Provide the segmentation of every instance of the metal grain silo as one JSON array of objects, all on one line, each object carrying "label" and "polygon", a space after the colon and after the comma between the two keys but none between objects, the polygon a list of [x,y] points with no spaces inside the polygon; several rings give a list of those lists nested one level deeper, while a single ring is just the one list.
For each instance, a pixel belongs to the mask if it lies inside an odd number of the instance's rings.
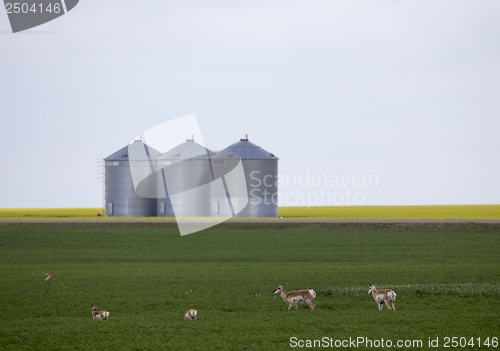
[{"label": "metal grain silo", "polygon": [[158,178],[158,187],[162,187],[166,188],[167,198],[158,198],[158,216],[165,216],[188,217],[207,217],[211,215],[210,184],[213,178],[210,161],[210,158],[213,152],[191,139],[187,139],[186,141],[163,154],[158,157],[156,161],[157,167],[161,175]]},{"label": "metal grain silo", "polygon": [[[156,216],[156,198],[146,198],[138,195],[135,189],[130,166],[129,149],[128,145],[104,159],[104,196],[105,214],[108,216],[130,216],[134,217],[151,216]],[[134,141],[132,146],[140,148],[144,147],[152,158],[156,158],[160,153],[140,141]],[[142,160],[134,160],[135,167],[142,167],[149,172],[151,167],[149,158]]]},{"label": "metal grain silo", "polygon": [[241,212],[237,213],[232,208],[222,207],[218,207],[219,215],[232,215],[228,211],[233,211],[235,217],[247,217],[251,218],[260,217],[277,217],[278,213],[278,191],[277,186],[278,164],[278,158],[273,154],[252,143],[247,137],[215,154],[212,158],[212,162],[215,178],[223,176],[223,173],[237,166],[237,163],[241,160],[246,181],[246,194],[248,197],[248,202]]}]

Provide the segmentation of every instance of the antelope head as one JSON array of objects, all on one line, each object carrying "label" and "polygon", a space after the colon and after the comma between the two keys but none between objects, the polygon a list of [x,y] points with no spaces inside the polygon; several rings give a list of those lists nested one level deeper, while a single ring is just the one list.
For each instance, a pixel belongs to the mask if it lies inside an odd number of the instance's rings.
[{"label": "antelope head", "polygon": [[282,285],[278,285],[278,287],[274,290],[273,294],[278,294],[282,292],[283,291],[283,287]]}]

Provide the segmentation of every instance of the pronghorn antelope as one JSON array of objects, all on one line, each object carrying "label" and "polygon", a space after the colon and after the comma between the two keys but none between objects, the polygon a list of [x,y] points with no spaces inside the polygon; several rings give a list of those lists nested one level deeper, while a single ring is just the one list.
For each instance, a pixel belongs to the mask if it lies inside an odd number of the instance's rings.
[{"label": "pronghorn antelope", "polygon": [[193,320],[197,319],[197,317],[198,311],[195,309],[188,309],[185,313],[183,319],[184,320]]},{"label": "pronghorn antelope", "polygon": [[299,290],[286,292],[281,284],[272,292],[275,294],[280,294],[283,299],[288,305],[289,311],[293,307],[298,308],[298,304],[307,303],[311,309],[315,309],[316,305],[313,300],[316,296],[316,292],[312,289]]},{"label": "pronghorn antelope", "polygon": [[395,312],[395,300],[397,295],[394,291],[390,289],[386,289],[378,290],[377,289],[375,285],[371,284],[369,287],[368,294],[370,294],[371,293],[378,306],[378,310],[382,310],[384,304],[385,302],[385,304],[390,311],[391,309]]},{"label": "pronghorn antelope", "polygon": [[92,316],[94,320],[107,320],[110,314],[110,312],[108,311],[98,311],[97,309],[97,305],[93,304],[92,307]]}]

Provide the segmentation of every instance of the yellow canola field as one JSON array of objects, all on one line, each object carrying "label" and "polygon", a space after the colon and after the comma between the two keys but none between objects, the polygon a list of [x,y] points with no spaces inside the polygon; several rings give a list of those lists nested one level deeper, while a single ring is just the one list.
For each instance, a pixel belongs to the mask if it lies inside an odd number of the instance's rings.
[{"label": "yellow canola field", "polygon": [[[437,205],[433,206],[350,206],[318,207],[280,207],[278,212],[280,217],[292,219],[336,219],[340,220],[347,219],[393,219],[397,220],[404,219],[469,220],[500,220],[500,205]],[[0,220],[98,220],[107,221],[125,219],[122,217],[111,217],[97,216],[104,213],[102,208],[18,208],[16,209],[0,209]],[[166,218],[148,217],[148,220],[163,220]],[[139,218],[126,218],[129,219],[147,219],[143,217]]]},{"label": "yellow canola field", "polygon": [[279,216],[286,218],[301,218],[344,219],[430,219],[445,220],[449,219],[458,220],[464,219],[477,220],[485,220],[489,219],[496,220],[500,219],[500,205],[436,205],[432,206],[350,206],[328,207],[287,207],[279,209]]}]

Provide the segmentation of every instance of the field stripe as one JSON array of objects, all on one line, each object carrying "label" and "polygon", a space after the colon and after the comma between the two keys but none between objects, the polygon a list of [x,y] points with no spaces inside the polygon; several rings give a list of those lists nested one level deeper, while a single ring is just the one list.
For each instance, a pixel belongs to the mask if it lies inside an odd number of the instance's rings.
[{"label": "field stripe", "polygon": [[[378,288],[389,288],[395,290],[398,295],[431,296],[477,297],[500,297],[500,284],[485,284],[463,283],[461,284],[425,284],[403,285],[397,285],[381,286]],[[343,296],[355,296],[366,295],[368,290],[368,286],[357,286],[355,287],[345,287],[324,289],[318,290],[318,296],[331,297],[338,295]]]},{"label": "field stripe", "polygon": [[[307,221],[323,223],[328,221],[337,222],[365,221],[374,222],[425,221],[431,223],[435,221],[460,221],[455,223],[475,221],[487,223],[482,221],[495,221],[500,222],[500,205],[437,205],[435,206],[349,206],[327,207],[279,207],[278,212],[280,218],[250,219],[232,219],[232,221],[287,221],[291,223],[300,223]],[[100,208],[17,208],[7,209],[0,209],[0,220],[24,220],[28,221],[51,220],[55,221],[62,220],[88,220],[97,222],[104,221],[172,221],[173,218],[168,219],[157,217],[139,217],[135,218],[123,217],[99,217],[98,214],[103,215],[104,211]]]}]

